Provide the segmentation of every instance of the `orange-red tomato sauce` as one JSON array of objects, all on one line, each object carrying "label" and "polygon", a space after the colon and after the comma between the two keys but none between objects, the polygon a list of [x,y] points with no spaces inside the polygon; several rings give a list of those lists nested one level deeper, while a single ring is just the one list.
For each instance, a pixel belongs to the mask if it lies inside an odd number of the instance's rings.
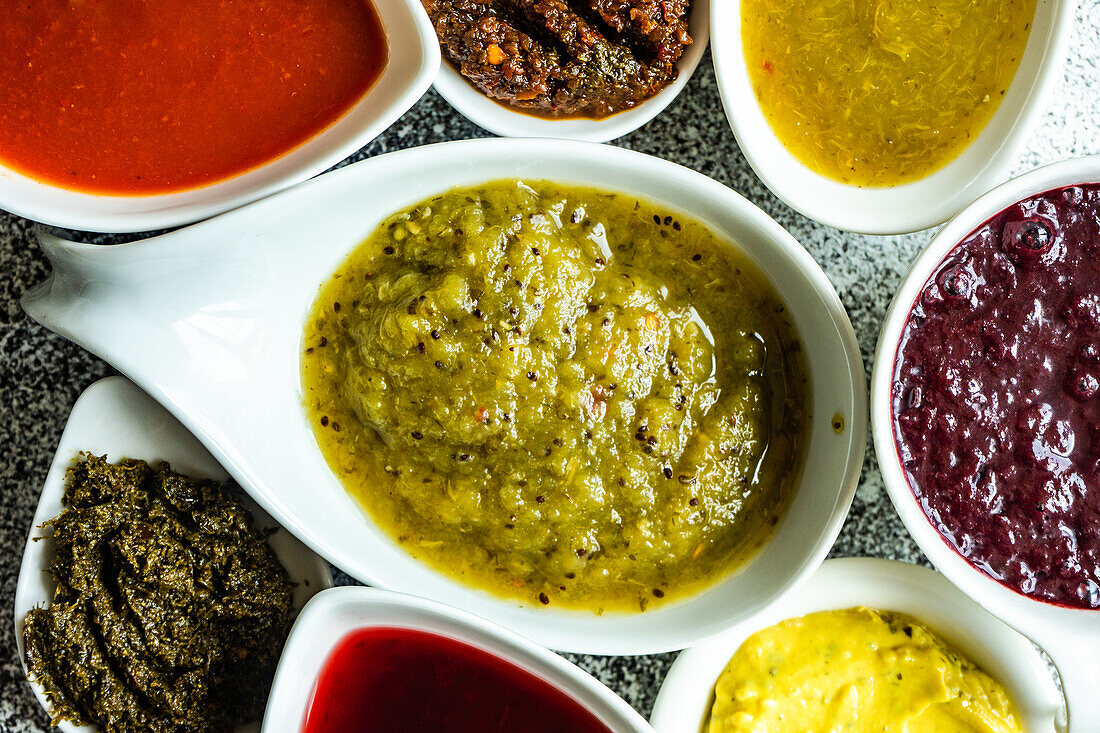
[{"label": "orange-red tomato sauce", "polygon": [[153,194],[192,188],[242,173],[289,151],[331,125],[367,92],[386,66],[388,51],[381,23],[369,0],[22,0],[4,5],[0,28],[0,163],[31,177],[71,189],[110,194]]}]

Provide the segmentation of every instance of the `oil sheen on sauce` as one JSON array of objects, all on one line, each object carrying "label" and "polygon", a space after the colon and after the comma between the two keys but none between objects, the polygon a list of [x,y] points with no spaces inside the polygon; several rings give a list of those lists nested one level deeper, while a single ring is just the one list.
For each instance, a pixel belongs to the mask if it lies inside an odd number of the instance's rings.
[{"label": "oil sheen on sauce", "polygon": [[196,187],[242,173],[287,153],[334,123],[372,87],[387,63],[388,51],[380,20],[369,0],[188,0],[35,0],[5,4],[0,23],[4,46],[0,54],[0,163],[34,179],[73,190],[118,195],[167,193]]},{"label": "oil sheen on sauce", "polygon": [[1013,205],[968,235],[936,268],[909,314],[897,353],[892,397],[898,453],[915,494],[933,525],[966,560],[1013,590],[1048,602],[1083,608],[1100,607],[1100,189],[1095,184],[1049,191]]},{"label": "oil sheen on sauce", "polygon": [[807,373],[793,319],[772,284],[747,257],[698,222],[633,196],[538,181],[503,180],[442,193],[387,218],[321,288],[303,334],[302,372],[306,414],[328,465],[379,526],[413,556],[461,582],[530,604],[637,612],[713,583],[742,564],[770,539],[797,486],[809,413]]},{"label": "oil sheen on sauce", "polygon": [[718,679],[706,733],[985,733],[1022,733],[1019,715],[1007,689],[923,623],[903,614],[860,607],[819,612],[786,620],[752,634],[738,649]]},{"label": "oil sheen on sauce", "polygon": [[1035,10],[1035,0],[746,0],[741,3],[742,41],[750,79],[764,115],[782,144],[807,167],[827,177],[858,186],[891,186],[925,177],[957,157],[989,122],[1010,85],[1026,46]]},{"label": "oil sheen on sauce", "polygon": [[457,640],[419,630],[383,627],[353,631],[338,643],[321,672],[303,728],[303,733],[345,733],[358,730],[376,733],[400,733],[410,731],[477,731],[481,733],[609,733],[609,729],[568,695],[529,672],[505,660]]}]

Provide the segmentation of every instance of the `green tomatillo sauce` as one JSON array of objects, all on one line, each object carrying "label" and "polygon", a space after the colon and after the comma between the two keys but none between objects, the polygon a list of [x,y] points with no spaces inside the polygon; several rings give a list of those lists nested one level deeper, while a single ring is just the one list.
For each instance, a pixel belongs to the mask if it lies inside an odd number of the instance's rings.
[{"label": "green tomatillo sauce", "polygon": [[412,555],[464,582],[526,602],[604,610],[638,610],[713,582],[734,569],[767,540],[789,501],[799,471],[808,418],[807,378],[797,335],[774,288],[749,261],[698,223],[630,196],[545,182],[508,180],[447,192],[390,217],[355,251],[321,289],[305,329],[302,367],[306,409],[321,450],[335,473],[381,527]]}]

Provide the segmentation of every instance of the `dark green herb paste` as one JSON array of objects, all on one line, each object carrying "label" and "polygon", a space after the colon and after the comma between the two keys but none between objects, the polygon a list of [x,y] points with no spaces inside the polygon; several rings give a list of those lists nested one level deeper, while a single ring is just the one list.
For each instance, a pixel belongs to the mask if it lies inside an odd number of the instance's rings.
[{"label": "dark green herb paste", "polygon": [[155,467],[133,459],[110,465],[105,458],[85,454],[70,470],[64,500],[67,509],[46,524],[52,528],[56,559],[50,570],[58,582],[52,605],[27,614],[24,633],[27,667],[49,696],[55,724],[62,719],[97,726],[102,733],[141,731],[172,733],[226,732],[240,724],[261,718],[274,670],[292,619],[292,584],[266,540],[270,532],[252,530],[249,510],[215,482],[192,479],[175,473],[164,463]]},{"label": "dark green herb paste", "polygon": [[328,463],[378,523],[412,554],[469,583],[532,603],[636,610],[709,584],[737,567],[770,537],[794,490],[808,417],[806,374],[797,335],[779,295],[751,261],[699,223],[631,196],[549,183],[511,180],[451,191],[391,216],[337,271],[318,296],[304,334],[303,382],[309,418]]}]

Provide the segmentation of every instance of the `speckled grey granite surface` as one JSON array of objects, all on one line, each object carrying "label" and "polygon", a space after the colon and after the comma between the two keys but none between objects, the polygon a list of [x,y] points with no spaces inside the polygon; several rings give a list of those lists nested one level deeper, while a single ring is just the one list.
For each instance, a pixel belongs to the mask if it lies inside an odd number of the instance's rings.
[{"label": "speckled grey granite surface", "polygon": [[[30,223],[0,211],[0,491],[0,596],[9,619],[22,550],[40,489],[69,409],[82,389],[112,369],[80,349],[27,320],[18,305],[20,293],[47,275],[47,266],[34,243]],[[790,210],[764,188],[743,159],[723,116],[708,55],[679,99],[660,117],[616,144],[676,161],[727,184],[759,205],[803,243],[827,272],[847,308],[858,335],[865,362],[869,363],[880,323],[893,292],[914,256],[932,238],[933,230],[900,237],[868,237],[852,235],[815,224]],[[1069,157],[1100,153],[1100,0],[1080,0],[1071,49],[1060,87],[1052,96],[1040,126],[1015,165],[1015,173]],[[906,534],[885,493],[871,450],[849,518],[833,551],[834,556],[869,555],[915,562],[927,562]],[[431,92],[390,129],[359,153],[355,159],[433,142],[486,135]],[[674,655],[630,658],[572,657],[648,716],[658,687]],[[0,732],[48,731],[48,721],[24,681],[10,625],[0,636]]]}]

